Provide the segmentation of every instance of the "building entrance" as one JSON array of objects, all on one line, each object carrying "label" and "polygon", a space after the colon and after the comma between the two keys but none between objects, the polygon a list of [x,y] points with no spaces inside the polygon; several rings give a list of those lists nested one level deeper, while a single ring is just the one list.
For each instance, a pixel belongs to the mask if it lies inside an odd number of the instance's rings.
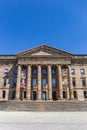
[{"label": "building entrance", "polygon": [[16,94],[14,90],[12,93],[12,98],[10,99],[14,100],[15,98],[15,94]]},{"label": "building entrance", "polygon": [[42,100],[45,101],[46,99],[46,92],[44,90],[42,93]]},{"label": "building entrance", "polygon": [[56,93],[56,91],[54,91],[53,90],[52,95],[53,100],[57,100]]},{"label": "building entrance", "polygon": [[37,99],[37,96],[35,91],[33,91],[33,93],[32,97],[33,95],[32,99],[35,100]]}]

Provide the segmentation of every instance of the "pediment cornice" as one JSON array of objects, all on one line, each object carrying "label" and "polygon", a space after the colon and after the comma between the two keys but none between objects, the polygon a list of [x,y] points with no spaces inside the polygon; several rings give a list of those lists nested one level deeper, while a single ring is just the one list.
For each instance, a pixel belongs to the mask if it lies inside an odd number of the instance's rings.
[{"label": "pediment cornice", "polygon": [[17,57],[73,57],[74,55],[68,52],[58,49],[45,45],[40,45],[42,46],[39,46],[29,50],[16,54]]}]

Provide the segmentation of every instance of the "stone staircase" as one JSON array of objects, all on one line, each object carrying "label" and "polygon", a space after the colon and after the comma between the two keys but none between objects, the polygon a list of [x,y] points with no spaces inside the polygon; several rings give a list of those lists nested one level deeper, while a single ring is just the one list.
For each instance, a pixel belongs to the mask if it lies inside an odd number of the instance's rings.
[{"label": "stone staircase", "polygon": [[0,101],[0,111],[49,111],[47,112],[52,111],[87,111],[87,101],[75,101],[71,100],[73,101],[45,101],[47,102],[43,101]]}]

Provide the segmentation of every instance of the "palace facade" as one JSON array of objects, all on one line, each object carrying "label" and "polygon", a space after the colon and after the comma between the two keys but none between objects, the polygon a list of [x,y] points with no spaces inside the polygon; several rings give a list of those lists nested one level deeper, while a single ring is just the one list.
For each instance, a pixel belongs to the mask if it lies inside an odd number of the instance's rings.
[{"label": "palace facade", "polygon": [[54,101],[63,100],[86,100],[87,98],[87,55],[77,55],[61,50],[60,50],[46,45],[42,45],[37,47],[14,55],[0,55],[0,99],[1,101],[6,100],[30,100],[28,101],[34,100],[38,101],[38,100],[42,101],[46,101],[50,100]]}]

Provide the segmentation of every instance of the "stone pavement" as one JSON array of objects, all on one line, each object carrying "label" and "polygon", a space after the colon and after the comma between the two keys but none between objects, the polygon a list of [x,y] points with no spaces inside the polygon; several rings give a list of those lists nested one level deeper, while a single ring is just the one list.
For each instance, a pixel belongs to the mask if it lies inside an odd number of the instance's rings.
[{"label": "stone pavement", "polygon": [[87,112],[0,112],[0,130],[86,130],[87,128]]}]

